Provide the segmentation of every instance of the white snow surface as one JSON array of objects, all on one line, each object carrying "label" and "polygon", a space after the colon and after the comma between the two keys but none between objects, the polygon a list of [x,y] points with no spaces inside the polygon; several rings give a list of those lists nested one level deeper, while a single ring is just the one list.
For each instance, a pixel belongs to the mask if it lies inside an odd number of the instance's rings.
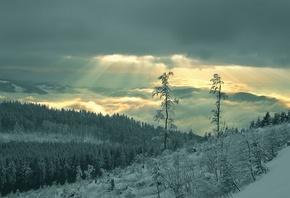
[{"label": "white snow surface", "polygon": [[290,198],[290,170],[289,172],[290,166],[290,147],[287,147],[279,152],[278,156],[272,161],[267,164],[267,167],[271,170],[267,174],[263,175],[259,180],[249,185],[243,190],[235,194],[233,194],[233,198]]},{"label": "white snow surface", "polygon": [[[118,168],[109,172],[105,172],[103,176],[94,180],[77,182],[72,184],[67,184],[63,186],[55,185],[41,189],[21,193],[20,195],[16,193],[6,196],[9,198],[19,197],[26,198],[61,198],[65,197],[88,198],[156,198],[157,194],[156,187],[152,179],[151,174],[153,159],[148,157],[145,168],[141,168],[141,164],[135,163],[128,167],[122,169]],[[235,193],[231,193],[233,198],[290,198],[290,173],[289,169],[290,165],[290,147],[286,147],[277,154],[279,155],[270,162],[266,164],[269,170],[266,174],[262,174],[255,182],[243,187],[242,191]],[[164,166],[168,165],[168,163],[172,163],[172,158],[174,154],[170,152],[158,157],[160,159],[164,159]],[[175,197],[170,189],[163,188],[161,194],[161,198],[171,198]],[[113,191],[109,190],[110,186],[110,180],[113,178],[115,182],[115,188]],[[194,159],[196,162],[196,154],[187,155],[188,159]],[[184,150],[180,152],[181,155],[186,154]],[[74,194],[76,196],[70,196]]]}]

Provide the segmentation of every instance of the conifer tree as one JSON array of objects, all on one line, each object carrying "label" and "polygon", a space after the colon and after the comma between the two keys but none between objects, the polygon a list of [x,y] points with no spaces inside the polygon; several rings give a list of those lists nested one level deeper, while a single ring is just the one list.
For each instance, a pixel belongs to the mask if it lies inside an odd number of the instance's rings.
[{"label": "conifer tree", "polygon": [[262,127],[269,126],[271,123],[271,117],[269,112],[266,112],[265,116],[264,116],[261,125],[262,123]]},{"label": "conifer tree", "polygon": [[281,123],[280,119],[281,121],[280,116],[280,114],[279,113],[275,113],[273,119],[272,118],[272,123],[273,125],[277,125]]},{"label": "conifer tree", "polygon": [[224,83],[221,79],[220,75],[218,74],[214,74],[212,79],[209,81],[212,82],[212,86],[210,92],[211,94],[215,94],[217,99],[216,102],[216,109],[211,111],[213,114],[212,121],[210,121],[216,125],[216,132],[219,137],[221,134],[220,130],[221,118],[221,100],[226,98],[226,94],[223,92],[222,91],[222,84],[224,84]]},{"label": "conifer tree", "polygon": [[282,111],[280,115],[281,117],[281,123],[286,123],[288,120],[287,114],[283,111]]},{"label": "conifer tree", "polygon": [[175,104],[178,104],[179,100],[180,99],[174,98],[172,97],[171,90],[169,86],[169,77],[175,75],[170,70],[167,74],[166,72],[157,78],[159,79],[157,80],[161,80],[162,85],[154,88],[154,90],[152,93],[152,97],[158,96],[163,100],[161,104],[161,109],[157,111],[156,115],[154,117],[154,121],[159,122],[160,120],[164,120],[164,127],[165,131],[164,138],[164,149],[168,148],[167,147],[167,143],[168,129],[173,129],[177,127],[173,124],[174,119],[169,116],[169,114],[173,114],[174,116]]},{"label": "conifer tree", "polygon": [[251,121],[249,128],[251,129],[255,128],[255,121],[253,121],[255,120]]},{"label": "conifer tree", "polygon": [[258,117],[256,122],[255,127],[257,128],[261,127],[261,122],[260,117]]}]

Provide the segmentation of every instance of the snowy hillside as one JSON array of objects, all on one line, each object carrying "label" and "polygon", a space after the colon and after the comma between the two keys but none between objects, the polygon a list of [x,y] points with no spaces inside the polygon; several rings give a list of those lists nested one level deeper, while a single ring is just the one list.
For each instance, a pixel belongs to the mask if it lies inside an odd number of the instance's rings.
[{"label": "snowy hillside", "polygon": [[[112,172],[107,173],[102,177],[96,180],[78,182],[78,183],[61,186],[57,186],[57,185],[40,190],[27,192],[20,195],[25,198],[36,197],[80,197],[90,198],[97,197],[103,198],[118,197],[122,198],[129,197],[140,197],[151,198],[156,197],[156,190],[151,179],[150,172],[147,168],[141,169],[140,164],[136,164],[125,169],[118,169]],[[290,164],[290,146],[281,151],[275,159],[268,164],[269,172],[261,177],[255,182],[247,186],[240,192],[232,195],[233,198],[289,198],[290,192],[290,174],[289,170]],[[161,197],[174,197],[168,188],[161,193]],[[113,178],[115,182],[115,190],[110,190],[111,185],[110,182],[110,178]],[[16,197],[19,195],[17,194],[7,196],[10,197]],[[172,158],[171,154],[165,158]]]},{"label": "snowy hillside", "polygon": [[15,192],[6,197],[21,197],[26,198],[35,197],[48,198],[52,197],[61,198],[66,198],[70,197],[79,198],[93,198],[97,197],[104,198],[142,198],[154,198],[152,197],[169,198],[173,197],[186,198],[194,197],[203,198],[222,198],[226,197],[241,198],[289,198],[290,192],[288,188],[290,181],[289,166],[290,168],[290,147],[285,148],[286,144],[290,137],[288,124],[260,129],[238,132],[231,130],[226,131],[223,136],[218,139],[212,138],[201,144],[194,143],[188,144],[182,149],[175,151],[166,150],[161,154],[157,156],[147,157],[143,158],[142,155],[137,155],[130,166],[109,171],[101,170],[102,174],[97,178],[91,178],[89,173],[89,168],[83,172],[77,169],[78,175],[82,174],[86,175],[86,180],[79,179],[74,183],[61,186],[56,182],[51,186],[42,186],[42,189],[25,192]]},{"label": "snowy hillside", "polygon": [[267,174],[262,176],[258,181],[253,183],[248,186],[242,191],[238,193],[233,195],[233,198],[290,198],[290,173],[289,169],[290,165],[290,147],[288,147],[279,152],[278,156],[272,161],[268,163],[268,168],[271,170]]}]

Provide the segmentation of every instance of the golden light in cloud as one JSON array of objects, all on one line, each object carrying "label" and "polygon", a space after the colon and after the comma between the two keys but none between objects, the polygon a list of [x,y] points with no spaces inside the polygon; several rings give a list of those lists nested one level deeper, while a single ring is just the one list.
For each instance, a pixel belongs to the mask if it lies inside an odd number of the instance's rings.
[{"label": "golden light in cloud", "polygon": [[134,89],[138,92],[147,93],[145,94],[150,94],[151,95],[153,91],[153,88],[140,88],[142,89],[139,88]]},{"label": "golden light in cloud", "polygon": [[[290,69],[282,69],[244,66],[234,65],[212,65],[193,58],[188,57],[182,54],[175,54],[168,56],[159,56],[147,55],[143,56],[119,54],[110,54],[106,55],[102,55],[91,58],[89,65],[96,65],[92,72],[82,79],[78,81],[85,81],[81,84],[84,84],[88,81],[93,82],[97,85],[99,83],[98,79],[104,79],[100,77],[110,74],[125,74],[114,77],[109,85],[118,85],[124,88],[128,85],[128,81],[132,85],[138,85],[138,81],[142,79],[142,83],[146,82],[153,87],[161,85],[157,78],[163,73],[170,70],[174,72],[174,76],[170,77],[170,85],[176,87],[192,87],[204,89],[210,89],[211,84],[210,80],[215,73],[220,74],[224,82],[223,91],[227,93],[246,92],[258,95],[262,95],[276,98],[282,101],[285,105],[289,106],[290,93],[287,85],[290,74]],[[123,104],[122,104],[118,111],[130,108]],[[146,91],[146,94],[151,94],[152,90],[150,88]],[[68,56],[64,58],[70,59],[75,57]],[[134,75],[139,76],[133,80]],[[109,106],[108,109],[104,109],[107,113]],[[129,102],[133,102],[131,98]],[[151,78],[155,79],[153,82]]]},{"label": "golden light in cloud", "polygon": [[276,94],[273,94],[269,96],[275,98],[276,98],[283,104],[288,108],[290,108],[290,97],[288,96]]},{"label": "golden light in cloud", "polygon": [[25,99],[25,101],[27,101],[32,102],[36,100],[35,97],[31,96],[27,96]]},{"label": "golden light in cloud", "polygon": [[[205,69],[199,70],[198,67],[194,67],[194,64],[198,62],[181,55],[175,55],[171,58],[179,65],[170,70],[174,72],[174,76],[170,77],[169,81],[171,86],[182,87],[192,87],[204,89],[210,89],[211,84],[210,80],[215,73],[220,74],[224,83],[222,88],[224,92],[229,93],[245,92],[250,93],[257,95],[263,95],[268,97],[272,97],[276,98],[282,102],[285,106],[289,107],[290,94],[289,89],[287,85],[289,83],[290,69],[282,68],[274,68],[252,67],[233,65],[218,65],[213,67],[211,66],[205,67]],[[158,76],[162,74],[162,73],[156,75],[156,79],[152,84],[152,86],[158,86],[161,84],[157,79]]]},{"label": "golden light in cloud", "polygon": [[104,66],[108,68],[107,72],[120,73],[133,73],[150,75],[153,74],[157,71],[164,70],[166,69],[166,65],[162,62],[160,62],[159,57],[155,57],[150,55],[142,56],[126,55],[118,54],[115,54],[111,55],[107,55],[97,56],[93,58],[96,61],[102,66]]},{"label": "golden light in cloud", "polygon": [[183,55],[179,55],[175,54],[177,55],[173,55],[172,54],[171,59],[174,64],[174,66],[179,67],[184,67],[182,68],[187,67],[185,68],[191,67],[195,65],[197,65],[200,63],[197,60],[191,59],[188,58]]},{"label": "golden light in cloud", "polygon": [[148,106],[152,107],[153,106],[157,106],[160,104],[156,101],[147,100],[135,97],[120,97],[118,98],[110,98],[104,99],[99,101],[103,106],[108,114],[118,113],[123,112],[127,110],[140,110]]},{"label": "golden light in cloud", "polygon": [[[236,85],[240,85],[244,86],[245,90],[243,91],[258,95],[262,95],[279,99],[277,100],[285,101],[289,100],[290,94],[289,89],[287,85],[289,80],[290,73],[290,69],[282,68],[268,68],[246,67],[239,67],[236,66],[232,67],[226,67],[221,71],[221,75],[223,75],[226,80],[224,87],[229,85],[232,87]],[[282,102],[286,105],[288,103]],[[227,84],[226,82],[231,82]],[[235,90],[235,88],[232,89]]]},{"label": "golden light in cloud", "polygon": [[197,69],[195,68],[201,69],[214,68],[214,66],[212,65],[207,65],[196,59],[186,57],[185,55],[176,54],[169,57],[172,62],[172,67],[179,68],[188,68]]},{"label": "golden light in cloud", "polygon": [[69,98],[65,100],[61,101],[46,101],[36,102],[30,101],[33,103],[35,103],[49,106],[50,108],[63,109],[61,108],[66,109],[85,110],[97,113],[101,113],[104,115],[108,114],[111,115],[115,113],[123,113],[127,111],[139,111],[143,109],[150,109],[150,108],[159,106],[160,101],[149,100],[143,99],[136,97],[115,97],[111,98],[109,97],[107,98],[103,98],[96,100],[87,99],[87,100],[81,98],[69,99]]},{"label": "golden light in cloud", "polygon": [[81,97],[76,99],[68,100],[64,101],[54,102],[42,101],[44,102],[38,102],[38,104],[41,104],[49,106],[51,108],[55,108],[60,109],[64,108],[65,109],[74,109],[79,110],[83,109],[89,111],[91,111],[97,113],[107,114],[107,113],[104,108],[100,105],[92,101],[82,101]]},{"label": "golden light in cloud", "polygon": [[131,55],[113,54],[114,55],[110,55],[100,56],[96,57],[96,59],[101,60],[108,63],[116,62],[135,63],[139,63],[141,61],[151,61],[155,58],[152,56],[139,56],[141,57]]}]

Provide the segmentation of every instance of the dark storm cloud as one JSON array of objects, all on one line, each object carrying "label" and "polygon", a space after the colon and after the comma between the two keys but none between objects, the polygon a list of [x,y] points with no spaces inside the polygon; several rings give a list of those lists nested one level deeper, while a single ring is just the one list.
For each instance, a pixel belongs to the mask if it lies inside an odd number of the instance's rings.
[{"label": "dark storm cloud", "polygon": [[[288,66],[290,62],[289,54],[290,50],[290,25],[288,21],[290,17],[290,2],[285,0],[251,0],[237,1],[219,0],[215,1],[209,0],[188,0],[180,1],[170,0],[164,1],[158,0],[134,1],[128,0],[118,1],[114,0],[98,1],[89,0],[85,1],[66,0],[62,1],[40,1],[0,0],[0,25],[1,29],[0,36],[0,66],[23,66],[32,65],[40,67],[57,67],[57,64],[51,64],[63,56],[69,55],[87,57],[102,54],[110,54],[115,53],[144,55],[145,54],[159,55],[180,54],[186,54],[212,64],[236,64],[256,66]],[[69,63],[64,65],[69,67]]]}]

